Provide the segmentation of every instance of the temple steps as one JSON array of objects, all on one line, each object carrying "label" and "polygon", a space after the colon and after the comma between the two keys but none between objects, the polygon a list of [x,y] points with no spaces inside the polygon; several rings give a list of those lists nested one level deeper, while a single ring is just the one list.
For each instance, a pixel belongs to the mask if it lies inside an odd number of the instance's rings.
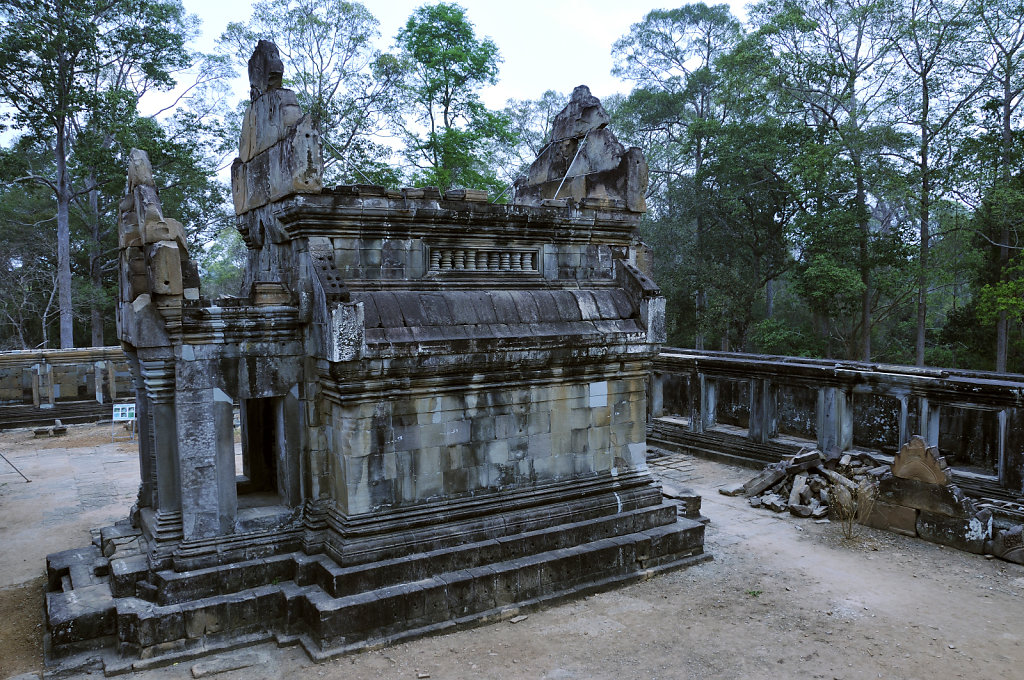
[{"label": "temple steps", "polygon": [[[514,613],[524,608],[595,591],[711,558],[703,553],[704,524],[677,515],[675,504],[663,503],[546,529],[344,568],[326,556],[297,552],[188,572],[147,572],[141,555],[110,559],[109,573],[91,566],[102,562],[94,545],[77,556],[70,550],[52,572],[55,589],[47,594],[50,657],[56,659],[116,642],[117,651],[104,654],[108,675],[237,646],[239,640],[271,639],[302,644],[313,658],[326,658],[370,645],[478,623]],[[64,587],[64,574],[76,581]]]},{"label": "temple steps", "polygon": [[[412,581],[398,583],[335,597],[317,583],[302,584],[293,580],[259,586],[224,595],[215,595],[173,605],[159,605],[137,598],[121,598],[116,602],[112,625],[103,633],[118,636],[122,657],[150,659],[167,655],[176,658],[190,650],[207,654],[220,640],[226,644],[239,636],[268,636],[276,630],[279,641],[300,642],[315,659],[327,658],[369,645],[479,622],[527,607],[596,591],[666,570],[686,566],[711,558],[703,553],[703,524],[683,518],[674,523],[530,555],[440,573]],[[118,665],[112,660],[108,672]]]},{"label": "temple steps", "polygon": [[[325,555],[308,555],[298,552],[183,572],[159,571],[150,575],[149,581],[155,588],[155,602],[162,605],[176,604],[201,598],[235,593],[258,584],[286,581],[293,581],[302,585],[317,584],[334,598],[421,579],[431,574],[442,573],[551,551],[590,540],[634,533],[668,524],[675,520],[677,510],[675,504],[663,503],[658,506],[639,508],[605,516],[519,533],[515,535],[426,551],[398,558],[379,560],[343,567]],[[115,585],[115,595],[122,597],[139,594],[131,591],[131,583]]]}]

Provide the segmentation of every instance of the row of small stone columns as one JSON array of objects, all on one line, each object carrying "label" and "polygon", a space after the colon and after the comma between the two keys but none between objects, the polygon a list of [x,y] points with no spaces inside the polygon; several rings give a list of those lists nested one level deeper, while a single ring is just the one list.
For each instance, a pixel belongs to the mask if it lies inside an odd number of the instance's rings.
[{"label": "row of small stone columns", "polygon": [[[37,408],[49,408],[55,405],[57,395],[53,374],[54,365],[48,362],[44,361],[32,365],[31,370],[32,405]],[[97,403],[105,403],[105,397],[103,388],[105,379],[108,385],[110,401],[115,401],[117,397],[116,372],[114,362],[108,360],[93,362],[94,374],[95,396]]]},{"label": "row of small stone columns", "polygon": [[[822,386],[817,388],[816,426],[817,444],[822,451],[837,447],[844,451],[853,448],[853,389],[844,387]],[[778,420],[778,385],[770,378],[749,378],[750,403],[748,427],[748,438],[758,443],[766,443],[779,435]],[[691,376],[691,387],[696,386],[697,395],[691,401],[690,431],[699,433],[711,430],[717,424],[718,378],[699,372]],[[912,434],[920,434],[929,446],[938,445],[940,405],[927,398],[919,398],[921,416],[919,433],[909,431],[909,395],[897,396],[900,404],[899,427],[899,445],[906,443]],[[650,406],[651,417],[663,416],[663,374],[655,372],[652,376]]]}]

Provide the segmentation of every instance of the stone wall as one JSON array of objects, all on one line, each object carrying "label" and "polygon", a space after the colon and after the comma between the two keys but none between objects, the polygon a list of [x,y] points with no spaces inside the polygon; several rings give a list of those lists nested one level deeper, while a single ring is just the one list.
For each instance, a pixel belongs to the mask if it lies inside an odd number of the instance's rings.
[{"label": "stone wall", "polygon": [[368,394],[332,406],[331,433],[334,443],[346,452],[344,465],[335,470],[331,482],[348,513],[367,512],[387,507],[401,507],[440,498],[455,499],[481,493],[527,489],[546,483],[646,468],[644,423],[646,377],[636,366],[628,374],[554,382],[549,380],[502,382],[493,381],[474,386],[468,391],[460,386],[421,388],[399,395]]},{"label": "stone wall", "polygon": [[1024,450],[1019,433],[1024,429],[1024,376],[945,369],[920,368],[781,357],[666,349],[655,363],[652,420],[675,413],[684,417],[686,433],[677,435],[698,448],[701,437],[721,449],[724,433],[712,433],[718,422],[747,428],[747,436],[737,440],[733,448],[741,458],[744,446],[756,464],[784,454],[788,447],[807,445],[826,450],[860,448],[893,455],[916,433],[921,433],[929,446],[938,446],[966,490],[995,492],[998,488],[1015,495],[1024,492]]},{"label": "stone wall", "polygon": [[59,419],[66,422],[83,422],[111,416],[110,405],[113,401],[131,401],[134,397],[134,387],[126,358],[120,347],[102,347],[61,350],[42,350],[16,351],[0,353],[0,427],[22,427]]}]

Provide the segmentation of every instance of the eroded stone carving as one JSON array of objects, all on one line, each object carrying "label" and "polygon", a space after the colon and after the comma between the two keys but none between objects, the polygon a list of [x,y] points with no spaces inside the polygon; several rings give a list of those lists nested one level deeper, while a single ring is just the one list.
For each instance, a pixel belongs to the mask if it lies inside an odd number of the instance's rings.
[{"label": "eroded stone carving", "polygon": [[574,89],[570,102],[554,119],[552,127],[552,141],[543,149],[525,177],[516,181],[513,202],[518,205],[545,205],[545,201],[566,199],[599,207],[620,206],[634,212],[644,212],[646,208],[645,197],[648,181],[648,164],[639,148],[634,147],[627,150],[607,127],[610,118],[588,87],[581,85]]},{"label": "eroded stone carving", "polygon": [[179,221],[164,216],[148,156],[143,150],[133,149],[129,155],[127,191],[119,206],[120,284],[121,303],[118,308],[119,331],[123,340],[131,345],[157,347],[167,345],[168,341],[162,329],[163,323],[178,318],[183,300],[199,298],[198,267],[189,255],[184,229]]},{"label": "eroded stone carving", "polygon": [[998,531],[993,538],[990,553],[1002,559],[1020,564],[1024,564],[1024,526],[1020,525],[1016,525],[1008,529]]},{"label": "eroded stone carving", "polygon": [[316,193],[322,190],[322,149],[318,125],[309,114],[303,115],[294,92],[282,87],[283,65],[276,45],[262,39],[249,62],[250,92],[251,100],[244,117],[238,156],[232,167],[232,192],[236,214],[242,214],[293,193]]},{"label": "eroded stone carving", "polygon": [[939,455],[937,447],[928,447],[922,437],[914,435],[908,443],[903,446],[895,457],[892,467],[893,475],[900,478],[918,480],[930,484],[947,485],[952,482],[947,463],[943,457]]}]

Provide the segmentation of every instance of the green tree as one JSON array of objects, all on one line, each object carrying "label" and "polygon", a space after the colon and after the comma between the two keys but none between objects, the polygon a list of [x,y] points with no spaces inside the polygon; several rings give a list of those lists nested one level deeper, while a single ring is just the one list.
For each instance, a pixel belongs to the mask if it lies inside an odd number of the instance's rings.
[{"label": "green tree", "polygon": [[3,226],[0,241],[0,350],[25,349],[47,346],[50,332],[56,316],[56,261],[51,244],[55,233],[55,221],[47,188],[37,184],[20,185],[12,181],[46,164],[49,159],[46,149],[27,138],[21,138],[9,149],[0,149],[0,222]]},{"label": "green tree", "polygon": [[495,190],[501,187],[493,165],[501,148],[515,143],[508,119],[500,113],[488,110],[480,99],[478,89],[497,82],[500,58],[497,46],[488,38],[478,38],[464,8],[449,2],[417,8],[396,36],[396,43],[408,68],[404,91],[409,113],[400,126],[405,143],[405,157],[414,169],[414,180],[446,189],[455,186]]},{"label": "green tree", "polygon": [[[672,10],[653,10],[612,46],[616,65],[612,72],[637,84],[625,107],[636,123],[636,132],[653,136],[649,160],[651,164],[652,194],[661,191],[665,197],[677,194],[673,185],[683,184],[692,187],[693,201],[683,224],[692,216],[693,240],[697,264],[702,262],[708,227],[703,208],[706,202],[706,187],[702,184],[708,139],[707,123],[722,122],[726,113],[722,99],[715,96],[721,74],[716,68],[716,60],[730,51],[742,37],[742,27],[726,5],[709,6],[703,3],[695,3]],[[698,349],[703,349],[706,324],[702,318],[708,302],[704,284],[708,275],[698,267],[694,271],[695,312],[698,328],[694,343]]]},{"label": "green tree", "polygon": [[[1011,211],[1011,206],[1020,202],[1012,182],[1021,158],[1016,127],[1024,92],[1024,5],[1018,0],[983,0],[976,5],[975,20],[982,30],[984,59],[976,69],[989,77],[988,109],[998,114],[998,123],[994,131],[998,140],[997,170],[992,185],[995,192],[1004,191],[1008,194],[997,214],[990,216],[998,220],[998,275],[1001,283],[1014,281],[1010,272],[1011,242],[1017,242],[1017,213]],[[1006,372],[1009,337],[1009,309],[998,309],[996,318],[995,367],[996,372]]]},{"label": "green tree", "polygon": [[[878,300],[873,278],[875,265],[873,241],[876,232],[872,204],[894,171],[889,158],[904,142],[894,131],[886,95],[893,83],[895,32],[887,14],[887,0],[764,0],[750,10],[758,35],[770,48],[774,84],[779,98],[778,107],[814,131],[804,168],[808,192],[802,199],[805,211],[801,229],[812,238],[831,239],[829,222],[836,221],[848,236],[851,225],[856,227],[856,251],[852,254],[860,279],[859,357],[870,361],[872,350],[873,311]],[[833,261],[846,262],[849,252],[833,255]],[[812,248],[810,252],[829,253],[828,249]]]},{"label": "green tree", "polygon": [[544,148],[550,141],[554,117],[561,111],[569,100],[569,96],[552,90],[547,90],[536,100],[521,100],[509,99],[502,113],[508,121],[515,143],[505,148],[505,161],[498,166],[503,180],[510,184],[518,177],[525,173]]},{"label": "green tree", "polygon": [[22,183],[40,183],[52,191],[56,205],[57,288],[59,307],[61,347],[74,347],[74,323],[71,269],[71,206],[76,197],[95,188],[73,176],[71,164],[82,122],[92,110],[100,108],[107,94],[129,87],[136,97],[150,89],[170,89],[175,83],[172,73],[192,62],[184,45],[195,25],[176,0],[12,0],[0,7],[0,70],[17,76],[0,79],[0,100],[10,108],[6,116],[12,127],[48,147],[54,161],[44,172],[26,174],[16,180]]},{"label": "green tree", "polygon": [[925,361],[930,273],[929,253],[933,232],[932,207],[937,197],[950,187],[949,176],[955,151],[966,131],[965,115],[985,85],[987,75],[972,74],[969,65],[978,64],[978,43],[974,38],[974,18],[969,0],[908,0],[894,5],[892,23],[900,28],[895,48],[900,57],[901,83],[894,91],[893,100],[903,124],[911,129],[916,139],[915,153],[911,161],[916,181],[916,191],[912,194],[919,233],[915,363],[923,366]]}]

